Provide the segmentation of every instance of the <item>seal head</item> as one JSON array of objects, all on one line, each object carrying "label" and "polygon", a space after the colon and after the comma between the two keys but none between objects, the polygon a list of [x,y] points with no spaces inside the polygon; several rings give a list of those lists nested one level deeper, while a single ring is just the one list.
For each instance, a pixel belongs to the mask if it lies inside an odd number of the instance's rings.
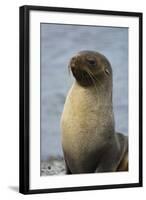
[{"label": "seal head", "polygon": [[93,84],[97,84],[98,80],[103,79],[107,80],[106,81],[106,82],[111,81],[112,75],[112,70],[110,62],[109,62],[105,56],[97,52],[91,51],[80,51],[78,54],[71,58],[71,60],[69,64],[69,70],[70,68],[76,80],[81,86],[86,87],[92,86]]}]

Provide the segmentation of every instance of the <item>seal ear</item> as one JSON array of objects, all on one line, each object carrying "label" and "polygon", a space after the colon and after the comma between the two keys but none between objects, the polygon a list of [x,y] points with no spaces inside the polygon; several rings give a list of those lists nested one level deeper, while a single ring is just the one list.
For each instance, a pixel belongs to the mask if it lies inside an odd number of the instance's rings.
[{"label": "seal ear", "polygon": [[106,68],[104,70],[107,75],[109,76],[110,75],[110,71]]}]

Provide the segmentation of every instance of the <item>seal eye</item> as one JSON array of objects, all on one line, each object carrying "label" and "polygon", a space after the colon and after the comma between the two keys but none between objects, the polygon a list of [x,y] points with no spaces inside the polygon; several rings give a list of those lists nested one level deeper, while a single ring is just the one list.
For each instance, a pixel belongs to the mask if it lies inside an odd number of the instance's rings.
[{"label": "seal eye", "polygon": [[87,58],[87,61],[90,65],[95,66],[96,66],[96,60],[93,58]]}]

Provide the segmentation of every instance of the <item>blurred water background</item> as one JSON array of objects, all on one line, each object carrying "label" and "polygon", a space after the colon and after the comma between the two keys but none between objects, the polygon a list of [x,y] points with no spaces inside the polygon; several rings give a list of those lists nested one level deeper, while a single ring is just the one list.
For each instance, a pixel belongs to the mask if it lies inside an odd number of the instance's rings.
[{"label": "blurred water background", "polygon": [[41,94],[41,161],[45,161],[52,157],[61,157],[62,155],[60,125],[60,119],[64,104],[67,93],[73,82],[73,77],[68,75],[68,63],[71,57],[79,51],[84,50],[93,50],[98,51],[105,55],[108,58],[112,65],[113,73],[113,93],[114,109],[116,126],[116,130],[123,133],[127,135],[128,133],[128,28],[108,27],[101,27],[70,25],[41,24]]}]

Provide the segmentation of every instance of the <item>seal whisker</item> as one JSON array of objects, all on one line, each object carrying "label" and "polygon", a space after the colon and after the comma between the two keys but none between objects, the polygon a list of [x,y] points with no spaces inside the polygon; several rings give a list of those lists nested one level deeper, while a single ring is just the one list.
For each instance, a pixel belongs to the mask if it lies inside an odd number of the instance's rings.
[{"label": "seal whisker", "polygon": [[96,84],[92,76],[88,70],[86,71],[87,73],[90,77],[92,81],[96,91],[98,94],[98,88],[97,90]]},{"label": "seal whisker", "polygon": [[69,77],[71,74],[71,69],[69,64],[68,66],[68,71]]},{"label": "seal whisker", "polygon": [[[95,81],[97,81],[101,87],[102,87],[102,86],[98,80],[96,79],[95,78],[92,73],[88,70],[86,70],[86,71],[92,80],[93,82],[94,80],[94,84],[97,89]],[[99,89],[100,91],[100,88]]]},{"label": "seal whisker", "polygon": [[100,86],[103,87],[102,83],[96,78],[92,72],[88,70],[89,73],[91,74],[95,81],[97,81]]}]

